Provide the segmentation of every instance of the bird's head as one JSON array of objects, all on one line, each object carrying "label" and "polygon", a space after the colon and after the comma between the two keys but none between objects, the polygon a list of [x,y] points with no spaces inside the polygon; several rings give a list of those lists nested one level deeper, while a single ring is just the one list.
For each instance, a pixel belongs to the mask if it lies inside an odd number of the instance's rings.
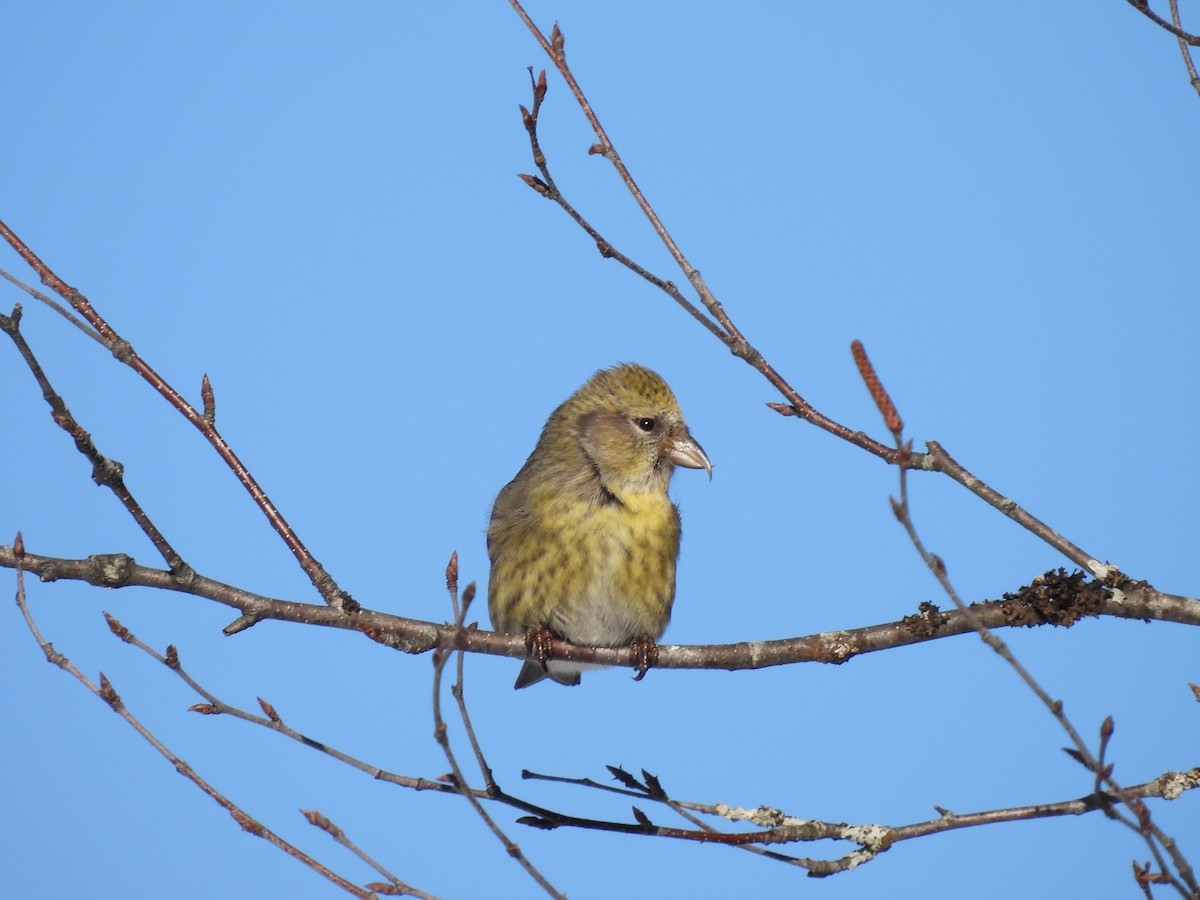
[{"label": "bird's head", "polygon": [[578,440],[581,448],[606,488],[619,496],[626,492],[665,490],[675,465],[706,470],[711,478],[712,466],[700,444],[691,436],[676,398],[664,380],[654,372],[636,364],[623,364],[597,373],[560,408]]}]

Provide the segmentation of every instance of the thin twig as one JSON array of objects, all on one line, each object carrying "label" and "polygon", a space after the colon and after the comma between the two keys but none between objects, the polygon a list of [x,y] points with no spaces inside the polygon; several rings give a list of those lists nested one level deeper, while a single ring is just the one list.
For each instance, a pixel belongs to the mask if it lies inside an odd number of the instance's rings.
[{"label": "thin twig", "polygon": [[[550,40],[540,31],[517,0],[509,1],[530,32],[549,56],[564,79],[600,142],[589,151],[603,156],[613,164],[623,182],[715,321],[708,320],[678,291],[673,282],[651,274],[643,267],[634,263],[588,225],[557,188],[537,138],[537,118],[534,112],[522,110],[525,127],[529,133],[534,160],[546,183],[539,182],[531,176],[524,176],[526,183],[543,195],[558,202],[597,242],[603,254],[620,262],[661,289],[699,321],[733,353],[760,372],[787,401],[784,414],[797,416],[893,464],[897,462],[895,451],[861,432],[848,428],[819,412],[790,385],[743,336],[694,266],[688,261],[635,181],[600,122],[566,61],[562,31],[555,25]],[[534,82],[534,111],[538,109],[545,92],[543,79]],[[919,467],[922,461],[912,456],[908,464]]]},{"label": "thin twig", "polygon": [[0,314],[0,329],[8,334],[35,379],[50,410],[54,422],[71,437],[76,447],[92,465],[92,478],[95,483],[109,488],[131,516],[139,528],[148,538],[171,570],[172,578],[182,585],[189,582],[194,573],[150,518],[124,482],[124,465],[101,454],[89,433],[83,429],[53,387],[20,329],[21,309],[18,304],[11,317]]},{"label": "thin twig", "polygon": [[[1060,815],[1074,815],[1108,808],[1113,798],[1107,792],[1069,801],[959,815],[944,813],[938,820],[901,826],[851,826],[826,822],[799,829],[727,834],[694,817],[693,812],[730,818],[732,808],[721,804],[703,804],[669,798],[654,778],[654,789],[636,779],[613,766],[610,770],[623,786],[604,785],[585,778],[572,778],[523,771],[523,779],[572,784],[625,796],[664,802],[700,830],[654,827],[571,816],[508,794],[491,782],[485,789],[473,789],[457,775],[443,781],[401,775],[381,769],[289,727],[272,705],[259,698],[264,715],[253,714],[227,704],[205,689],[185,669],[173,646],[163,656],[145,644],[117,620],[105,614],[110,628],[117,637],[141,650],[172,670],[207,702],[190,708],[202,714],[226,714],[271,730],[347,764],[380,781],[415,790],[468,794],[478,801],[494,801],[529,814],[522,822],[543,827],[565,827],[662,837],[740,847],[824,875],[846,870],[879,850],[866,842],[857,850],[836,860],[817,860],[792,856],[757,846],[760,841],[814,840],[828,837],[861,841],[884,830],[895,834],[894,840],[903,840],[957,828]],[[1173,800],[1186,791],[1200,787],[1200,767],[1186,772],[1165,773],[1147,784],[1122,789],[1124,799],[1159,797]],[[759,811],[752,816],[739,814],[733,818],[768,823],[772,821],[767,812]],[[807,820],[789,819],[790,827]],[[460,607],[457,616],[465,616],[466,608]]]},{"label": "thin twig", "polygon": [[111,352],[112,346],[110,342],[106,340],[87,323],[75,316],[72,311],[68,309],[54,299],[20,280],[6,270],[0,269],[0,275],[29,295],[50,308],[56,312],[89,337]]},{"label": "thin twig", "polygon": [[[610,242],[599,236],[567,200],[555,182],[537,134],[538,114],[547,89],[544,74],[533,83],[533,110],[522,110],[534,160],[545,181],[523,176],[538,192],[556,201],[597,241],[605,255],[621,261],[637,274],[668,291],[668,295],[698,319],[736,355],[758,370],[789,402],[767,404],[782,415],[799,417],[893,465],[916,469],[943,472],[992,505],[1001,510],[1111,587],[1124,587],[1126,583],[1116,568],[1099,562],[1012,501],[1002,496],[952,459],[940,445],[929,443],[929,453],[899,452],[820,413],[786,381],[740,331],[663,225],[662,221],[632,177],[567,63],[564,37],[557,23],[548,39],[533,22],[518,0],[509,0],[512,7],[557,68],[600,142],[591,151],[610,160],[638,205],[720,327],[705,318],[679,294],[672,283],[651,274],[614,249]],[[901,422],[882,409],[889,430]],[[867,358],[859,343],[855,356],[860,363]]]},{"label": "thin twig", "polygon": [[252,835],[264,839],[280,850],[298,860],[348,893],[366,900],[371,897],[371,893],[360,888],[283,839],[257,821],[201,777],[183,760],[161,742],[129,711],[105,675],[101,673],[98,685],[83,675],[75,665],[43,638],[27,605],[24,585],[23,542],[19,533],[15,545],[18,557],[16,602],[31,634],[49,661],[73,677],[95,696],[103,701],[163,757],[183,776],[228,812],[241,828]]},{"label": "thin twig", "polygon": [[[1005,642],[993,633],[970,606],[963,602],[950,580],[944,562],[925,547],[912,519],[907,480],[908,472],[906,466],[898,466],[900,500],[893,500],[893,509],[919,556],[940,584],[943,590],[986,644],[1006,662],[1050,712],[1070,739],[1077,759],[1096,776],[1097,789],[1102,782],[1112,796],[1129,806],[1134,815],[1133,820],[1118,813],[1109,799],[1103,807],[1107,814],[1141,835],[1170,882],[1184,897],[1200,897],[1200,891],[1189,863],[1169,836],[1165,835],[1151,822],[1148,808],[1114,780],[1111,766],[1107,766],[1093,754],[1066,713],[1061,700],[1053,699],[1027,668],[1017,659]],[[1178,877],[1170,873],[1160,850],[1166,850],[1172,858]],[[1111,719],[1106,721],[1102,734],[1101,749],[1105,748],[1111,733]],[[909,445],[901,443],[897,434],[898,447],[903,453]],[[1106,795],[1097,790],[1094,796],[1102,797]],[[931,442],[931,450],[937,446]]]},{"label": "thin twig", "polygon": [[[485,793],[492,796],[498,793],[499,789],[476,734],[465,700],[464,685],[464,667],[465,651],[461,648],[456,651],[456,681],[451,687],[451,691],[456,701],[463,727],[473,751],[485,785]],[[464,616],[475,593],[475,585],[472,581],[464,591],[462,616]],[[455,621],[462,623],[461,617]]]},{"label": "thin twig", "polygon": [[420,900],[440,900],[436,896],[420,890],[404,882],[380,864],[348,838],[343,830],[317,810],[301,810],[302,814],[310,824],[326,832],[336,841],[388,880],[388,885],[368,884],[365,889],[383,892],[392,895],[400,895],[416,897]]},{"label": "thin twig", "polygon": [[[507,836],[483,806],[477,792],[470,788],[449,740],[448,729],[441,711],[441,686],[443,673],[450,654],[444,650],[437,650],[434,655],[434,670],[432,702],[435,739],[441,748],[452,770],[451,783],[464,798],[501,844],[505,850],[548,895],[559,900],[566,900],[565,896],[548,881],[526,856],[517,843]],[[455,615],[455,627],[458,632],[464,632],[463,617],[467,605],[459,602],[457,587],[458,564],[456,552],[452,557],[446,571],[447,585]],[[462,650],[456,652],[461,656]]]},{"label": "thin twig", "polygon": [[[1177,40],[1189,77],[1189,81],[1195,90],[1200,94],[1200,74],[1198,74],[1192,58],[1188,43],[1181,37],[1177,35]],[[1181,28],[1181,22],[1178,5],[1178,0],[1169,0],[1172,17],[1172,21],[1176,28]]]},{"label": "thin twig", "polygon": [[559,205],[567,214],[596,244],[598,250],[603,257],[614,259],[666,294],[723,343],[728,343],[731,337],[716,323],[689,301],[672,282],[662,279],[618,250],[599,233],[566,198],[558,188],[540,146],[537,129],[539,112],[547,89],[544,69],[535,80],[530,69],[533,97],[531,109],[521,107],[523,122],[529,135],[534,162],[542,176],[543,182],[528,175],[520,176],[529,186],[543,196]]},{"label": "thin twig", "polygon": [[[1003,658],[1051,712],[1074,743],[1073,756],[1094,774],[1093,796],[1100,799],[1104,813],[1142,835],[1166,879],[1182,891],[1184,886],[1170,874],[1159,848],[1169,850],[1182,879],[1195,891],[1190,864],[1176,849],[1173,840],[1158,830],[1141,799],[1127,796],[1113,778],[1113,766],[1106,764],[1105,757],[1114,729],[1112,717],[1107,717],[1101,727],[1099,754],[1095,758],[1063,710],[1062,701],[1052,699],[1027,669],[1018,661],[1004,642],[994,635],[977,614],[977,607],[969,607],[962,601],[950,580],[943,561],[925,548],[912,517],[908,489],[907,467],[898,466],[900,499],[892,501],[893,511],[923,562],[935,576],[944,591],[984,642]],[[904,441],[900,416],[861,344],[855,341],[853,351],[860,373],[886,423],[901,454],[908,455],[912,443]],[[1043,539],[1067,553],[1083,554],[1042,523],[1020,511],[1028,520],[1024,524],[1032,530],[1043,532]],[[1094,576],[1113,586],[1127,582],[1115,568],[1087,559],[1085,563]],[[929,442],[931,453],[942,466],[955,465],[936,443]],[[998,508],[1011,513],[1004,498],[987,488]],[[1137,819],[1136,823],[1116,808],[1115,799],[1125,803]],[[1115,798],[1105,792],[1110,789]]]},{"label": "thin twig", "polygon": [[[1121,789],[1119,797],[1104,791],[1071,800],[958,814],[944,809],[936,819],[903,825],[827,823],[790,816],[777,809],[732,807],[725,804],[702,804],[675,800],[664,792],[658,779],[643,773],[647,780],[653,778],[654,790],[620,769],[609,767],[623,789],[585,779],[525,773],[528,778],[568,784],[640,798],[669,806],[702,830],[698,832],[657,828],[644,833],[693,841],[716,842],[741,847],[802,868],[819,877],[847,871],[900,842],[965,828],[1106,811],[1114,801],[1137,802],[1146,798],[1176,799],[1183,791],[1200,788],[1200,766],[1185,772],[1169,772],[1143,784]],[[772,845],[783,841],[844,840],[859,844],[859,849],[835,859],[823,860],[791,856],[757,846],[747,838],[768,839]],[[728,834],[716,830],[692,814],[697,813],[769,828],[766,832]]]},{"label": "thin twig", "polygon": [[1177,22],[1173,24],[1163,19],[1151,10],[1146,0],[1127,0],[1128,3],[1156,24],[1173,34],[1183,42],[1192,46],[1200,46],[1200,36],[1190,34],[1180,28]]},{"label": "thin twig", "polygon": [[58,277],[4,222],[0,221],[0,234],[38,275],[42,282],[60,296],[100,334],[116,358],[138,373],[206,438],[246,490],[291,551],[322,597],[331,606],[351,612],[355,608],[354,600],[343,592],[306,547],[216,428],[212,419],[196,409],[135,352],[131,344],[120,336],[96,310],[83,294]]},{"label": "thin twig", "polygon": [[386,771],[342,751],[325,741],[315,739],[289,726],[271,703],[260,697],[258,701],[264,715],[255,714],[223,701],[202,685],[187,671],[175,646],[168,646],[165,654],[161,654],[138,638],[132,631],[110,614],[104,613],[109,628],[116,637],[142,651],[172,671],[206,702],[189,707],[189,712],[213,716],[224,715],[266,728],[358,770],[374,779],[419,791],[450,792],[451,788],[445,784],[425,778],[404,776]]},{"label": "thin twig", "polygon": [[1105,583],[1113,586],[1124,582],[1116,568],[1106,563],[1101,563],[1012,500],[1002,495],[967,470],[951,457],[937,441],[927,441],[928,457],[933,460],[932,468],[945,474],[1025,528],[1072,561]]},{"label": "thin twig", "polygon": [[550,40],[543,35],[517,0],[510,0],[511,5],[559,70],[596,135],[600,143],[589,152],[604,156],[616,169],[654,230],[695,289],[706,307],[726,333],[725,341],[732,347],[744,343],[741,334],[725,313],[722,306],[703,281],[698,270],[688,261],[633,178],[599,120],[566,62],[564,37],[556,22]]},{"label": "thin twig", "polygon": [[[471,788],[461,777],[461,769],[442,782],[401,775],[380,769],[288,727],[274,707],[260,698],[262,717],[229,705],[204,688],[185,669],[173,646],[163,656],[145,644],[117,620],[105,614],[111,631],[122,641],[140,649],[171,669],[207,702],[190,708],[195,712],[212,715],[225,714],[261,726],[353,766],[376,780],[411,789],[470,795],[476,802],[494,801],[529,814],[520,822],[542,828],[568,827],[741,847],[773,860],[799,866],[818,876],[833,874],[858,866],[895,842],[959,828],[989,825],[1001,822],[1065,815],[1076,815],[1109,808],[1114,797],[1104,793],[1069,801],[959,815],[944,812],[939,819],[902,826],[854,825],[800,819],[766,808],[747,810],[722,804],[705,804],[669,798],[656,777],[643,773],[643,782],[613,766],[609,770],[623,787],[605,785],[586,779],[522,772],[525,779],[571,784],[666,804],[696,826],[696,830],[617,822],[574,816],[534,804],[490,786],[485,789]],[[1173,799],[1200,786],[1200,767],[1186,772],[1168,772],[1145,784],[1123,789],[1123,799],[1159,798]],[[803,858],[765,849],[760,845],[823,839],[849,840],[859,845],[858,849],[833,860]],[[691,814],[695,813],[760,824],[766,831],[723,833]],[[443,665],[449,653],[439,655]]]}]

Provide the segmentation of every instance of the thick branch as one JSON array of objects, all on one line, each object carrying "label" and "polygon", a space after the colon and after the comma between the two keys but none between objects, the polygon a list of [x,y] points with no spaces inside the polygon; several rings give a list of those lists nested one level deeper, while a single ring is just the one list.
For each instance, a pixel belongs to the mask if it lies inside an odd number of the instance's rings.
[{"label": "thick branch", "polygon": [[[45,581],[72,580],[110,588],[138,586],[170,590],[208,599],[237,609],[243,614],[224,630],[231,635],[264,619],[357,630],[382,644],[411,654],[442,648],[520,658],[527,654],[523,637],[419,620],[361,608],[353,612],[264,596],[196,574],[187,584],[180,584],[170,572],[140,565],[124,554],[95,555],[84,559],[64,559],[27,554],[24,566]],[[784,639],[704,645],[661,645],[657,668],[741,670],[804,662],[842,663],[858,655],[974,631],[966,614],[957,610],[944,612],[923,603],[918,612],[900,621]],[[1200,625],[1200,600],[1161,593],[1142,583],[1116,592],[1076,575],[1048,574],[998,601],[986,601],[970,607],[975,617],[989,627],[1052,625],[1069,626],[1082,617],[1104,616]],[[584,648],[556,640],[551,647],[555,659],[633,668],[630,648]],[[15,568],[13,548],[0,545],[0,567]]]}]

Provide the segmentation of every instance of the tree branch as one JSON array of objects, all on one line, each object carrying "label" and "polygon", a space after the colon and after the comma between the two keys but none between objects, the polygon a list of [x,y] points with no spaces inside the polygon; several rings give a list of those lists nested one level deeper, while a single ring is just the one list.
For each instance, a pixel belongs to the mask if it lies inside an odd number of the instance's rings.
[{"label": "tree branch", "polygon": [[217,430],[213,415],[205,413],[213,408],[211,386],[205,391],[204,410],[198,411],[135,352],[131,344],[120,336],[96,310],[85,296],[58,277],[4,222],[0,220],[0,234],[38,275],[41,281],[66,300],[101,336],[116,358],[139,374],[175,409],[203,435],[246,490],[291,551],[324,600],[332,606],[352,605],[353,601],[336,583],[309,551],[245,466]]},{"label": "tree branch", "polygon": [[[74,580],[108,588],[151,587],[201,597],[238,609],[242,614],[223,630],[231,635],[264,620],[356,630],[386,646],[414,655],[437,649],[455,649],[521,659],[527,654],[523,636],[505,634],[469,627],[460,633],[452,624],[428,622],[362,608],[348,614],[326,606],[267,597],[196,574],[187,584],[179,584],[169,571],[142,566],[124,554],[95,555],[80,560],[26,554],[25,568],[45,581]],[[702,645],[661,645],[657,668],[742,670],[806,662],[841,664],[858,655],[973,632],[965,614],[957,610],[941,611],[930,603],[921,603],[916,613],[898,621],[781,639]],[[1059,570],[1042,575],[999,600],[982,601],[969,607],[988,627],[1070,626],[1082,618],[1099,616],[1200,625],[1200,600],[1162,593],[1143,583],[1114,591],[1094,582],[1085,582],[1081,573],[1069,574]],[[596,648],[573,645],[556,639],[551,646],[555,659],[635,668],[630,648]],[[0,545],[0,568],[16,568],[13,547]]]}]

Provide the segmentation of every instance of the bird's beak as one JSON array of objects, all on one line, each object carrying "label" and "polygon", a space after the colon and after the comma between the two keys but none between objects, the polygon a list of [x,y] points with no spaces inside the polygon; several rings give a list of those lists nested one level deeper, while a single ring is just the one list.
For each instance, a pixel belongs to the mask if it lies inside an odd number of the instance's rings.
[{"label": "bird's beak", "polygon": [[684,437],[680,438],[670,437],[665,444],[665,456],[674,464],[689,468],[706,470],[711,482],[712,474],[712,465],[702,447],[686,431]]}]

